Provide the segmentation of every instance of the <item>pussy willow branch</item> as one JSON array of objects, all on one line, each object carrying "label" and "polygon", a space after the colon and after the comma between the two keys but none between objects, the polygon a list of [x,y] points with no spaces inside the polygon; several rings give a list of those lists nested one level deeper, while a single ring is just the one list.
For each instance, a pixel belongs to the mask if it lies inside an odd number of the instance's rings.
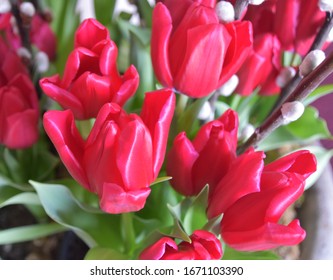
[{"label": "pussy willow branch", "polygon": [[[288,97],[285,102],[302,101],[322,83],[329,74],[333,73],[333,51],[320,65],[301,81],[292,93]],[[281,111],[282,105],[280,105],[265,121],[261,126],[257,128],[250,138],[242,145],[238,148],[237,153],[240,154],[245,152],[249,147],[254,146],[254,147],[262,140],[277,128],[283,124],[283,119]]]},{"label": "pussy willow branch", "polygon": [[243,12],[247,7],[249,3],[249,1],[247,0],[236,0],[234,7],[235,13],[235,19],[238,20],[241,16]]},{"label": "pussy willow branch", "polygon": [[[326,14],[326,18],[324,23],[317,35],[308,53],[312,51],[317,49],[321,49],[326,41],[329,33],[333,27],[333,14],[328,12]],[[298,70],[296,74],[286,86],[282,89],[278,99],[274,105],[272,109],[270,114],[271,114],[284,102],[300,82],[302,78],[300,74]]]}]

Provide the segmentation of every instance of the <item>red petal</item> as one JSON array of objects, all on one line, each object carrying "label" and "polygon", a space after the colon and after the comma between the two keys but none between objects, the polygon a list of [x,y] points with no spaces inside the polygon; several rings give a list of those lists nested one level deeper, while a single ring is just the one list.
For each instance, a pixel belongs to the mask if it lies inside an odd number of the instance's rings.
[{"label": "red petal", "polygon": [[178,250],[178,247],[174,240],[168,237],[163,237],[155,243],[148,247],[142,252],[141,253],[139,257],[140,260],[157,260],[161,259],[166,252],[171,249],[176,250],[174,251]]},{"label": "red petal", "polygon": [[83,186],[89,190],[90,188],[86,174],[83,168],[84,141],[79,133],[78,129],[76,128],[73,113],[68,110],[66,111],[49,111],[44,114],[43,122],[45,131],[48,135],[53,143],[58,152],[61,159],[72,176],[76,180]]},{"label": "red petal", "polygon": [[172,28],[172,22],[170,14],[167,8],[161,3],[157,3],[154,9],[153,14],[153,21],[151,43],[151,53],[154,70],[158,80],[165,86],[172,87],[173,79],[170,71],[169,58],[169,41]]},{"label": "red petal", "polygon": [[260,179],[264,163],[263,164],[264,152],[259,152],[249,151],[236,159],[229,168],[228,173],[224,176],[215,189],[209,196],[207,214],[210,219],[223,213],[234,203],[239,199],[244,196],[251,193],[258,192],[260,189]]},{"label": "red petal", "polygon": [[183,58],[181,68],[177,64],[178,69],[174,83],[176,89],[192,97],[200,98],[211,93],[217,86],[223,63],[225,54],[229,41],[223,26],[218,24],[207,24],[188,30],[187,35],[187,43],[185,57]]},{"label": "red petal", "polygon": [[195,161],[198,157],[198,154],[195,150],[190,140],[186,136],[184,132],[176,137],[174,141],[173,146],[168,154],[167,165],[167,174],[172,177],[171,183],[174,189],[180,193],[186,196],[192,196],[197,194],[193,188],[192,175],[192,168]]},{"label": "red petal", "polygon": [[80,47],[84,47],[90,49],[91,49],[99,42],[106,39],[109,39],[109,34],[108,29],[96,20],[91,18],[87,19],[81,23],[75,34],[75,44],[74,48]]},{"label": "red petal", "polygon": [[158,175],[159,171],[163,163],[165,154],[169,130],[174,112],[175,106],[175,96],[172,90],[164,89],[148,93],[145,96],[144,102],[141,113],[141,117],[143,121],[149,130],[152,138],[153,148],[153,168],[154,180]]}]

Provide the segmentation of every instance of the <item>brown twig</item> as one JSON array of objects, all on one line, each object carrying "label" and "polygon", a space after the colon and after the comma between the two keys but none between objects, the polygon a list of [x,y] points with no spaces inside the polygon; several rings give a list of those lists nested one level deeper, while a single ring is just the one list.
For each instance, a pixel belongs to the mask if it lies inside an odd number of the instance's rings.
[{"label": "brown twig", "polygon": [[[305,98],[319,86],[324,80],[327,76],[333,72],[333,53],[331,53],[322,63],[300,82],[293,92],[289,95],[285,102],[301,101]],[[277,128],[283,124],[283,119],[281,111],[282,105],[280,105],[265,121],[261,126],[257,128],[251,137],[242,145],[237,150],[238,154],[245,152],[250,146],[255,146],[262,140]]]}]

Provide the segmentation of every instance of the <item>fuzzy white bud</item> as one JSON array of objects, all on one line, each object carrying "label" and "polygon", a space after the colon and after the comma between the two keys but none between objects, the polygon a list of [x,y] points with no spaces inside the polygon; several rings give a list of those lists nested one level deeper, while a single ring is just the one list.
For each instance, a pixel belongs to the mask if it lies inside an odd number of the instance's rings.
[{"label": "fuzzy white bud", "polygon": [[231,78],[221,86],[218,90],[219,94],[223,96],[230,96],[235,90],[238,85],[239,81],[239,80],[238,76],[234,75]]},{"label": "fuzzy white bud", "polygon": [[294,102],[288,102],[282,105],[281,111],[284,122],[284,124],[287,124],[291,122],[295,121],[301,117],[304,112],[304,106],[301,102],[297,101],[292,101]]},{"label": "fuzzy white bud", "polygon": [[322,63],[322,62],[325,58],[325,54],[323,51],[319,50],[313,50],[315,51],[311,51],[304,59],[299,68],[301,76],[306,76],[315,69],[318,65]]},{"label": "fuzzy white bud", "polygon": [[259,5],[263,3],[265,0],[249,0],[249,4],[255,5]]},{"label": "fuzzy white bud", "polygon": [[35,57],[35,62],[36,68],[38,72],[42,73],[46,72],[49,68],[49,59],[46,53],[44,52],[38,52]]},{"label": "fuzzy white bud", "polygon": [[209,102],[207,100],[203,105],[198,115],[198,119],[205,121],[209,121],[213,119],[213,111]]},{"label": "fuzzy white bud", "polygon": [[280,87],[282,88],[286,86],[291,79],[296,75],[296,70],[292,67],[287,67],[283,69],[282,69],[277,78],[276,79],[276,84]]},{"label": "fuzzy white bud", "polygon": [[25,58],[29,60],[33,57],[32,56],[30,52],[27,48],[23,47],[20,47],[17,51],[18,56],[23,57],[21,58]]},{"label": "fuzzy white bud", "polygon": [[246,141],[255,131],[255,129],[253,125],[249,123],[250,124],[246,124],[246,125],[242,130],[240,134],[239,139],[243,140],[241,141]]},{"label": "fuzzy white bud", "polygon": [[215,7],[215,11],[218,17],[220,22],[224,23],[228,23],[234,21],[235,19],[235,13],[233,5],[229,2],[225,1],[221,1],[217,3]]},{"label": "fuzzy white bud", "polygon": [[331,0],[319,0],[318,2],[318,6],[321,11],[328,12],[332,12],[333,10],[333,1]]},{"label": "fuzzy white bud", "polygon": [[23,2],[20,6],[20,12],[25,15],[29,17],[33,17],[34,16],[36,11],[35,8],[32,3],[28,2]]},{"label": "fuzzy white bud", "polygon": [[1,0],[0,3],[0,14],[5,13],[6,13],[10,12],[11,8],[11,4],[10,4],[9,0]]}]

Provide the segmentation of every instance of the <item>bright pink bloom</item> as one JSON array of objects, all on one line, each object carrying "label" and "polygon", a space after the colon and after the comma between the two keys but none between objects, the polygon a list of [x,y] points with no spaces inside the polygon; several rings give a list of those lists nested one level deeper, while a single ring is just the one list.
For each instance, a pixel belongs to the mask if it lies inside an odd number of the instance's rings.
[{"label": "bright pink bloom", "polygon": [[64,111],[49,111],[44,116],[44,128],[55,146],[63,162],[72,176],[84,187],[99,196],[101,208],[106,212],[113,213],[121,213],[141,210],[150,192],[149,186],[157,177],[163,162],[167,143],[167,137],[175,105],[175,97],[171,90],[161,90],[146,94],[141,115],[129,114],[122,110],[120,106],[114,103],[108,103],[104,105],[97,116],[94,126],[86,141],[81,137],[76,127],[73,114],[70,110]]},{"label": "bright pink bloom", "polygon": [[28,72],[17,55],[9,50],[2,40],[0,40],[0,144],[3,144],[9,148],[15,149],[31,147],[38,139],[38,121],[39,113],[37,96],[33,85],[28,76]]},{"label": "bright pink bloom", "polygon": [[195,138],[192,142],[187,138],[184,132],[179,134],[175,139],[173,146],[168,154],[167,163],[167,174],[172,177],[171,183],[174,189],[183,195],[190,196],[197,195],[207,183],[211,189],[215,188],[221,179],[228,171],[231,162],[235,160],[236,156],[238,122],[238,118],[236,112],[229,110],[218,119],[208,123],[202,127]]},{"label": "bright pink bloom", "polygon": [[254,43],[253,50],[240,69],[237,74],[240,82],[236,90],[236,92],[242,95],[250,95],[259,85],[260,89],[260,94],[265,95],[275,94],[279,92],[279,88],[276,83],[276,79],[279,73],[282,68],[281,61],[282,54],[279,40],[273,34],[267,33],[256,37]]},{"label": "bright pink bloom", "polygon": [[320,11],[318,7],[318,0],[268,0],[259,6],[249,6],[248,10],[245,16],[245,20],[249,20],[253,23],[254,35],[255,37],[266,32],[276,34],[284,50],[288,50],[295,51],[304,56],[308,51],[316,35],[323,24],[325,19],[325,12]]},{"label": "bright pink bloom", "polygon": [[233,22],[225,25],[220,23],[214,9],[214,5],[215,1],[185,1],[168,0],[156,4],[153,13],[153,21],[151,50],[152,60],[156,76],[163,86],[172,87],[184,94],[197,98],[209,95],[213,91],[219,87],[231,77],[238,70],[245,59],[252,46],[252,28],[250,22]]},{"label": "bright pink bloom", "polygon": [[[316,161],[314,155],[306,151],[300,151],[291,154],[265,166],[261,175],[259,192],[249,194],[241,198],[228,208],[224,213],[221,225],[221,231],[223,239],[227,244],[235,249],[243,251],[251,251],[271,249],[283,245],[294,245],[300,243],[305,237],[305,231],[301,228],[298,219],[294,220],[286,226],[278,223],[285,210],[301,196],[304,190],[305,179],[316,170]],[[233,184],[229,184],[227,187],[232,188]]]},{"label": "bright pink bloom", "polygon": [[178,246],[174,240],[168,237],[164,237],[159,240],[155,243],[147,248],[140,254],[139,259],[144,260],[216,260],[221,259],[223,254],[222,247],[220,241],[216,238],[214,234],[203,230],[196,230],[190,237],[191,243],[183,241]]},{"label": "bright pink bloom", "polygon": [[134,94],[138,86],[139,80],[138,74],[134,66],[130,66],[124,75],[120,75],[117,69],[117,58],[118,52],[117,47],[114,42],[110,40],[109,33],[107,28],[94,19],[88,19],[83,22],[78,29],[75,36],[75,48],[68,58],[65,69],[64,75],[62,79],[57,75],[47,78],[41,79],[40,84],[45,93],[60,104],[63,108],[72,110],[76,119],[86,119],[96,117],[100,109],[105,103],[112,102],[119,104],[121,106]]}]

